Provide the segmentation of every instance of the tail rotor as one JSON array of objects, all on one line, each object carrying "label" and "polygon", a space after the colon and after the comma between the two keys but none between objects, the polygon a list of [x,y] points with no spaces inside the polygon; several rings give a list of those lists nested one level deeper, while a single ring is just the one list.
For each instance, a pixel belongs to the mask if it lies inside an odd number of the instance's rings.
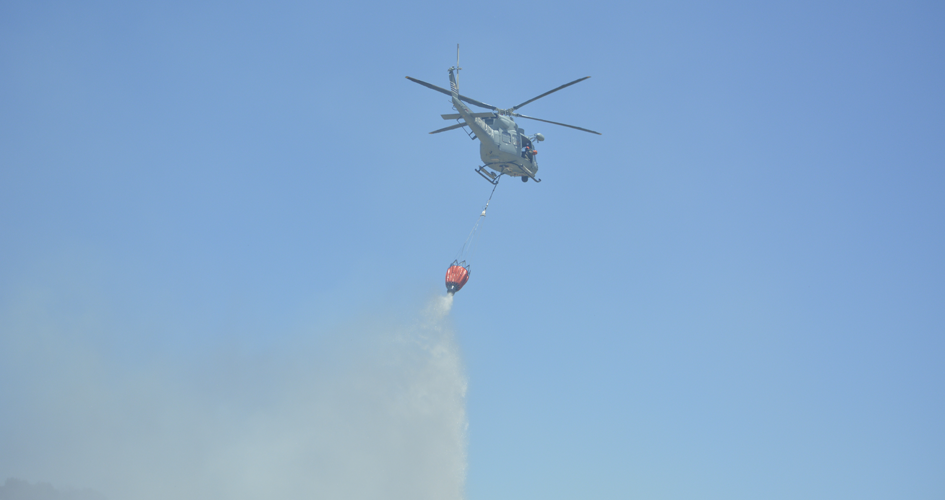
[{"label": "tail rotor", "polygon": [[456,82],[458,88],[458,74],[461,69],[462,69],[459,65],[459,44],[457,44],[456,66],[455,67],[449,69],[454,70],[455,68],[456,74]]}]

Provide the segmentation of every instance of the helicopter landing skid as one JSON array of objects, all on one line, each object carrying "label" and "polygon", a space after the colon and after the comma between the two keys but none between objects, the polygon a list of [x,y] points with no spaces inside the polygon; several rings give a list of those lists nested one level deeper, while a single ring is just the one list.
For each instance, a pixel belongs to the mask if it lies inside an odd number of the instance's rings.
[{"label": "helicopter landing skid", "polygon": [[[528,176],[522,176],[530,178],[536,182],[536,183],[540,183],[542,181],[536,177],[535,176],[528,168],[523,166],[522,168],[524,169],[527,175]],[[524,179],[523,177],[523,181],[524,181]]]},{"label": "helicopter landing skid", "polygon": [[483,169],[484,165],[476,168],[475,171],[477,173],[490,183],[494,185],[497,185],[499,181],[499,178],[502,174],[497,175],[493,172],[488,171]]}]

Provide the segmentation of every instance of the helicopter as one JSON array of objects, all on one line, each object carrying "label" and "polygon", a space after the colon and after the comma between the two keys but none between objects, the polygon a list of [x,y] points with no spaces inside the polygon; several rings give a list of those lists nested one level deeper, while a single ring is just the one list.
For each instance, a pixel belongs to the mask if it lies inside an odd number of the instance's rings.
[{"label": "helicopter", "polygon": [[[504,174],[513,177],[520,177],[524,183],[530,178],[537,182],[542,182],[536,175],[538,170],[537,151],[534,147],[534,143],[543,141],[544,137],[540,132],[526,137],[524,130],[515,123],[513,117],[529,119],[571,128],[599,135],[599,132],[575,126],[519,114],[518,109],[543,97],[590,78],[589,76],[572,81],[507,109],[502,109],[459,94],[457,78],[459,70],[459,48],[457,45],[457,65],[449,68],[450,91],[407,75],[408,80],[444,94],[451,96],[453,107],[458,113],[440,115],[445,120],[457,120],[457,124],[429,132],[435,134],[459,128],[468,127],[473,132],[467,132],[471,139],[480,141],[480,158],[485,163],[474,171],[494,185],[498,184],[499,177]],[[492,111],[473,113],[463,102]]]}]

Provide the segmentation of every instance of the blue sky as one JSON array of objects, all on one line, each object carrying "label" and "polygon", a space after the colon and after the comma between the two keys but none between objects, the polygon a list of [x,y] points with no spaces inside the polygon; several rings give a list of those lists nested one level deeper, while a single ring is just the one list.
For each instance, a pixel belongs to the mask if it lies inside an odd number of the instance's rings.
[{"label": "blue sky", "polygon": [[[656,3],[283,3],[278,6],[250,3],[5,2],[0,8],[0,318],[0,343],[17,357],[15,325],[43,324],[106,362],[113,377],[144,364],[199,367],[231,347],[249,357],[283,352],[286,339],[315,324],[325,332],[367,316],[408,318],[443,287],[443,275],[492,189],[475,174],[479,146],[458,131],[430,136],[451,108],[447,98],[403,79],[407,75],[445,87],[460,42],[463,94],[506,108],[581,76],[593,78],[526,106],[522,113],[601,131],[602,137],[521,119],[527,133],[541,132],[539,185],[506,179],[498,186],[483,228],[469,283],[456,297],[451,316],[469,380],[467,498],[940,498],[945,492],[945,259],[945,51],[943,6],[934,2]],[[7,429],[43,419],[44,411],[21,382],[6,380],[0,420]],[[0,458],[0,476],[23,474],[9,456]],[[58,481],[36,468],[29,480]],[[16,441],[10,430],[0,432],[0,443]]]}]

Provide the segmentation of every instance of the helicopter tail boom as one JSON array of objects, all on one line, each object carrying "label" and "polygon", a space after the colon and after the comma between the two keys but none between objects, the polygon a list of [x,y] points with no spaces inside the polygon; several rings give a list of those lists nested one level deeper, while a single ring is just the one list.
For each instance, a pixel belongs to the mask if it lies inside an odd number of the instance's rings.
[{"label": "helicopter tail boom", "polygon": [[492,140],[493,131],[490,126],[474,113],[467,108],[461,101],[454,73],[454,68],[450,68],[449,71],[450,84],[453,106],[465,122],[477,137],[484,143]]}]

